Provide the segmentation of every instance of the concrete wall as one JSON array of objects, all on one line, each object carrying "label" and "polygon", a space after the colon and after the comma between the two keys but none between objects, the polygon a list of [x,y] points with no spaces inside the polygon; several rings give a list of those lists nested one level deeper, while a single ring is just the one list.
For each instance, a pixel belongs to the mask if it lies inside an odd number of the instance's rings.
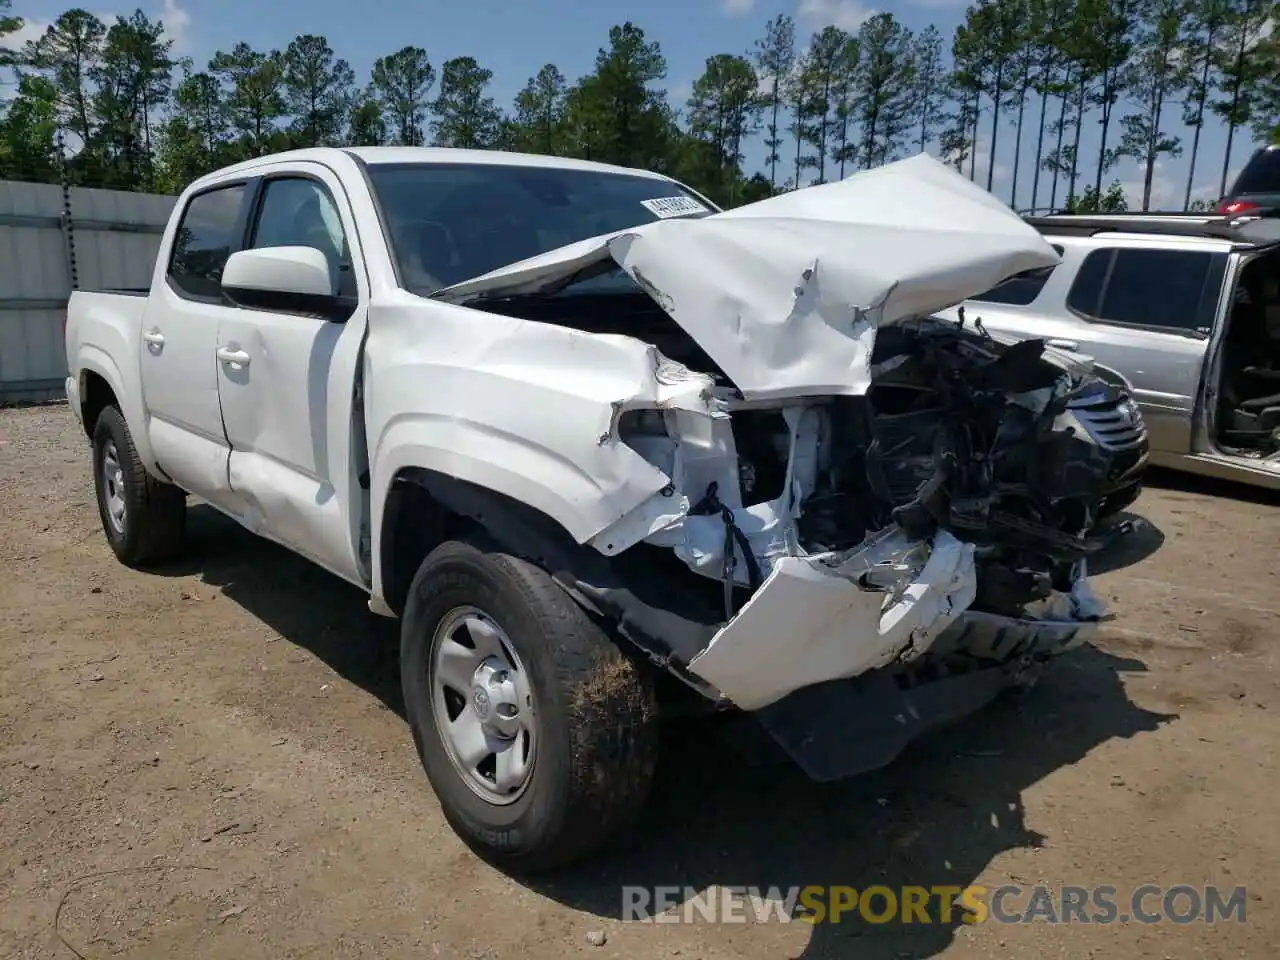
[{"label": "concrete wall", "polygon": [[56,185],[0,181],[0,404],[63,397],[66,371],[62,326],[66,303],[72,290],[148,286],[162,233],[176,197],[71,187],[69,231],[62,188]]}]

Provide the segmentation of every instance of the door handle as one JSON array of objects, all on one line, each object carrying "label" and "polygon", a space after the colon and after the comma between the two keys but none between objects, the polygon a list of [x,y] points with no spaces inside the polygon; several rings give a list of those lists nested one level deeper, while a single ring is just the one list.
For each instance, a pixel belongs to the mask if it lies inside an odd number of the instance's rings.
[{"label": "door handle", "polygon": [[1057,338],[1051,338],[1046,341],[1048,346],[1068,351],[1076,351],[1080,348],[1078,342],[1073,340]]},{"label": "door handle", "polygon": [[160,347],[165,343],[165,339],[162,333],[157,329],[154,328],[143,333],[142,338],[144,342],[151,346]]},{"label": "door handle", "polygon": [[221,362],[231,364],[242,366],[248,366],[250,362],[250,357],[248,353],[242,350],[231,347],[220,347],[216,353],[217,357]]}]

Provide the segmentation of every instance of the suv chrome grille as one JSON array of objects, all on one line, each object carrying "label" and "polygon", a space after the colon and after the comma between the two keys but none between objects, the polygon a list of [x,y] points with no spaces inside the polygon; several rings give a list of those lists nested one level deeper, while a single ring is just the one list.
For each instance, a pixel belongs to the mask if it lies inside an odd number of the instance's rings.
[{"label": "suv chrome grille", "polygon": [[1126,393],[1115,399],[1096,394],[1075,399],[1068,404],[1069,409],[1099,445],[1110,450],[1127,450],[1141,445],[1145,441],[1146,431],[1141,414],[1135,402]]}]

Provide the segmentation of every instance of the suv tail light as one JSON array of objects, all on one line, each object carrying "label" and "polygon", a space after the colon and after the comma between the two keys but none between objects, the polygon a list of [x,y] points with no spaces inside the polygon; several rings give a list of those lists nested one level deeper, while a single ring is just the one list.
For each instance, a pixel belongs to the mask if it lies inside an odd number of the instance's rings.
[{"label": "suv tail light", "polygon": [[1217,212],[1226,215],[1234,215],[1253,210],[1261,209],[1260,205],[1247,201],[1222,199],[1217,206]]}]

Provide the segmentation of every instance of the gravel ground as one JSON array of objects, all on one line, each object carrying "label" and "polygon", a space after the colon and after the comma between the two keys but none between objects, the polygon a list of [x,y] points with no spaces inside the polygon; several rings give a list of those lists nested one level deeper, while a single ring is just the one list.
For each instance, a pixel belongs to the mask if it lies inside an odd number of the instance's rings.
[{"label": "gravel ground", "polygon": [[[811,784],[791,768],[742,765],[703,727],[669,735],[660,782],[644,824],[607,856],[554,879],[518,882],[479,862],[448,830],[417,763],[399,703],[394,623],[370,615],[359,592],[198,506],[192,509],[189,561],[158,574],[132,573],[110,557],[93,503],[87,446],[64,405],[0,411],[0,855],[0,957],[284,958],[289,957],[631,958],[834,957],[1272,957],[1280,936],[1280,805],[1276,802],[1280,700],[1275,641],[1280,614],[1274,546],[1280,538],[1280,510],[1270,496],[1159,476],[1133,509],[1150,523],[1097,573],[1118,617],[1095,645],[1061,660],[1030,693],[925,741],[883,772],[836,785]],[[999,884],[1115,886],[1121,907],[1140,884],[1246,887],[1245,923],[959,923],[790,922],[649,924],[623,921],[621,885],[724,886]]]}]

